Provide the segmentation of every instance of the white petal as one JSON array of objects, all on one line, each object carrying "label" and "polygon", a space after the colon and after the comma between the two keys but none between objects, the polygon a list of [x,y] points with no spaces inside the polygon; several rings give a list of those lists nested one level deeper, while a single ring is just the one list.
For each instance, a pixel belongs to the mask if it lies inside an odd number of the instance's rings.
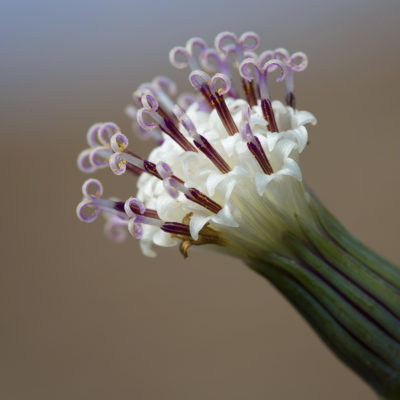
[{"label": "white petal", "polygon": [[204,226],[211,218],[211,216],[206,216],[199,213],[192,215],[191,219],[190,220],[190,233],[192,237],[196,240],[198,239],[200,230],[204,227]]}]

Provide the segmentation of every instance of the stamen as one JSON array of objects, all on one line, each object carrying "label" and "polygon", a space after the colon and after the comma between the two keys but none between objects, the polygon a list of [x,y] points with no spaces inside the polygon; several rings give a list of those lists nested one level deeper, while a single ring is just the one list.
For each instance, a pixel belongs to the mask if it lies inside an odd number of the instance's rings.
[{"label": "stamen", "polygon": [[137,119],[137,115],[138,109],[133,105],[128,105],[125,109],[125,113],[132,121],[132,130],[142,139],[147,139],[151,138],[157,141],[157,145],[161,145],[162,144],[164,140],[160,132],[156,129],[150,130],[146,130],[144,129],[138,124]]},{"label": "stamen", "polygon": [[257,101],[256,92],[254,87],[254,83],[253,81],[249,81],[243,78],[241,78],[242,87],[243,89],[246,100],[250,107],[256,106],[257,105]]},{"label": "stamen", "polygon": [[[194,51],[196,47],[200,48],[200,53],[199,58],[202,58],[207,48],[207,45],[203,39],[195,37],[186,42],[186,47],[177,46],[172,49],[169,54],[169,60],[173,66],[179,69],[183,69],[189,67],[192,71],[200,69],[200,66],[195,55]],[[180,56],[181,62],[179,59]]]},{"label": "stamen", "polygon": [[264,173],[269,175],[273,173],[273,170],[261,144],[258,138],[254,135],[250,126],[250,108],[246,108],[248,109],[243,111],[243,118],[245,121],[241,126],[241,134],[242,138],[246,143],[250,151],[254,156],[259,164]]},{"label": "stamen", "polygon": [[131,197],[123,203],[123,205],[125,213],[129,218],[133,218],[137,215],[142,215],[151,218],[156,219],[160,219],[156,210],[146,208],[143,204],[142,202],[135,198]]},{"label": "stamen", "polygon": [[142,202],[132,197],[130,197],[123,205],[125,212],[129,219],[128,226],[128,230],[131,234],[133,236],[138,239],[142,238],[143,232],[142,223],[151,225],[161,227],[162,223],[159,218],[157,212],[154,210],[146,209]]},{"label": "stamen", "polygon": [[[162,131],[168,135],[186,151],[190,151],[197,152],[196,148],[184,137],[168,114],[161,108],[159,106],[158,102],[150,92],[145,92],[142,97],[143,109],[138,110],[137,117],[138,124],[144,129],[151,130],[158,126]],[[146,115],[150,116],[156,123],[146,121],[145,116]]]},{"label": "stamen", "polygon": [[[120,202],[105,199],[101,198],[103,193],[103,189],[101,183],[96,179],[89,179],[85,181],[82,187],[83,199],[78,205],[76,209],[77,215],[81,221],[89,223],[94,221],[102,211],[110,214],[114,214],[119,216],[122,218],[126,217],[125,213],[120,207]],[[88,209],[91,211],[91,214],[85,215]],[[94,189],[95,193],[92,193]]]},{"label": "stamen", "polygon": [[112,153],[112,151],[109,146],[99,146],[91,151],[89,155],[89,160],[92,165],[96,169],[100,168],[104,168],[109,165],[108,164],[108,160]]},{"label": "stamen", "polygon": [[172,177],[163,180],[164,185],[167,191],[175,200],[178,196],[178,191],[184,194],[186,198],[196,203],[214,213],[217,214],[222,208],[220,205],[198,190],[194,188],[188,188],[178,181]]},{"label": "stamen", "polygon": [[238,66],[244,59],[246,50],[250,50],[249,51],[257,49],[259,42],[259,37],[256,33],[252,32],[246,32],[241,35],[239,40],[234,33],[228,32],[221,32],[216,36],[215,41],[215,48],[226,56],[234,52]]},{"label": "stamen", "polygon": [[[228,32],[222,32],[215,37],[215,48],[226,57],[233,53],[235,57],[235,62],[237,67],[242,63],[244,59],[248,58],[250,51],[257,49],[259,42],[259,36],[253,32],[246,32],[241,35],[239,40],[234,33]],[[257,104],[256,95],[253,83],[245,80],[242,77],[241,81],[246,100],[249,104],[252,107]]]},{"label": "stamen", "polygon": [[287,73],[285,82],[286,84],[286,94],[285,99],[288,106],[295,108],[296,102],[294,92],[294,71],[302,71],[306,69],[308,65],[308,59],[305,53],[301,52],[296,52],[291,55],[289,53],[286,49],[279,48],[274,51],[274,58],[278,59],[284,62],[287,69]]},{"label": "stamen", "polygon": [[238,98],[238,94],[234,87],[232,83],[232,78],[231,73],[229,67],[228,56],[218,52],[216,49],[208,48],[201,59],[203,67],[209,72],[214,73],[218,72],[223,74],[229,78],[231,86],[227,94],[233,98]]},{"label": "stamen", "polygon": [[88,131],[86,137],[90,148],[82,151],[79,155],[77,161],[78,168],[85,173],[90,173],[102,168],[105,168],[108,164],[108,158],[112,153],[109,142],[111,137],[115,132],[119,132],[120,128],[115,124],[111,122],[105,123],[97,123],[91,126]]},{"label": "stamen", "polygon": [[206,73],[200,70],[194,70],[189,76],[189,80],[192,86],[196,89],[200,91],[209,106],[210,109],[213,109],[214,105],[212,104],[211,95],[212,95],[210,87],[210,76]]},{"label": "stamen", "polygon": [[94,172],[97,168],[93,165],[91,164],[90,159],[90,155],[93,149],[89,148],[82,151],[79,153],[77,161],[77,165],[80,170],[85,173],[90,173]]},{"label": "stamen", "polygon": [[140,158],[132,153],[124,151],[125,152],[117,152],[112,155],[109,160],[109,164],[111,169],[116,175],[120,175],[124,174],[127,169],[139,175],[142,172],[146,172],[161,179],[160,175],[157,173],[155,164],[146,160]]},{"label": "stamen", "polygon": [[[239,131],[225,102],[223,95],[229,92],[231,85],[229,77],[222,74],[215,74],[212,78],[207,74],[199,70],[198,71],[194,71],[190,74],[189,79],[193,87],[200,90],[204,96],[209,102],[212,108],[215,108],[223,124],[229,135],[233,135]],[[222,82],[222,87],[217,90],[217,84]]]},{"label": "stamen", "polygon": [[184,236],[191,237],[189,225],[183,224],[184,223],[172,222],[166,222],[161,226],[161,230],[168,233],[175,235],[180,235]]},{"label": "stamen", "polygon": [[277,79],[277,83],[283,80],[286,74],[286,69],[283,63],[278,60],[268,60],[262,67],[255,59],[245,59],[240,65],[239,69],[241,76],[251,82],[255,79],[257,81],[261,98],[261,106],[264,117],[268,124],[268,129],[272,132],[278,132],[278,128],[276,122],[269,95],[268,84],[268,70],[274,71],[277,67],[280,68],[281,72]]},{"label": "stamen", "polygon": [[229,166],[218,152],[214,148],[208,141],[204,136],[198,134],[195,127],[193,123],[187,115],[179,106],[175,106],[174,113],[177,118],[182,124],[185,129],[192,138],[193,138],[195,146],[206,155],[215,166],[224,174],[230,172],[231,168]]}]

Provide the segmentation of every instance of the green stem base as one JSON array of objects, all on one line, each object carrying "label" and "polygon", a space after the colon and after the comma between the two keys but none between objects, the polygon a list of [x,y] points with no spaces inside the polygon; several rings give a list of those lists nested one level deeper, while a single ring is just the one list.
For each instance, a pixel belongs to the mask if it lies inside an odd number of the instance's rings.
[{"label": "green stem base", "polygon": [[251,268],[269,280],[298,310],[335,354],[366,381],[384,400],[400,399],[400,269],[375,253],[349,234],[346,230],[322,205],[316,198],[309,195],[309,205],[315,220],[313,226],[298,218],[303,234],[301,238],[288,233],[282,235],[288,251],[285,255],[270,253],[261,258],[244,260]]}]

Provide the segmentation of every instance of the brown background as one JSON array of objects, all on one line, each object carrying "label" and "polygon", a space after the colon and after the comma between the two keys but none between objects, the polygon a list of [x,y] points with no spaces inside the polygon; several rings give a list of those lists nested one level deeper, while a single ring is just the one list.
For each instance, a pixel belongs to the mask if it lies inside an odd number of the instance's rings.
[{"label": "brown background", "polygon": [[[195,253],[185,262],[175,250],[160,250],[157,260],[143,258],[134,239],[117,246],[102,235],[102,223],[84,225],[77,220],[74,209],[81,196],[80,187],[85,178],[75,167],[76,154],[85,146],[85,130],[95,121],[116,120],[134,142],[127,118],[121,113],[133,90],[141,82],[161,73],[178,79],[180,87],[186,86],[186,72],[177,72],[168,64],[168,49],[197,34],[210,43],[217,32],[228,29],[240,33],[254,29],[262,37],[262,48],[287,47],[292,50],[304,50],[310,57],[310,68],[296,79],[299,107],[313,111],[320,123],[311,130],[311,143],[301,161],[306,182],[354,234],[396,263],[400,263],[398,235],[400,192],[399,133],[400,7],[399,1],[232,1],[228,2],[200,1],[191,5],[182,1],[142,3],[118,1],[112,6],[103,1],[35,2],[27,1],[3,3],[1,30],[1,173],[0,386],[1,400],[160,399],[375,399],[370,389],[327,350],[311,330],[271,286],[240,263],[218,255]],[[116,177],[108,171],[96,175],[104,181],[106,195],[125,197],[135,193],[135,184],[129,177]],[[136,151],[145,155],[151,146],[135,140]]]}]

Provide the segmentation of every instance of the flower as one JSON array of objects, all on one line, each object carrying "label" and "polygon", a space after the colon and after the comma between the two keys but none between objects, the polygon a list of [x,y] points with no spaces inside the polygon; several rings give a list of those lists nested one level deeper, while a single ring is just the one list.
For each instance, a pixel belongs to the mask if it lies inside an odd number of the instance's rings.
[{"label": "flower", "polygon": [[[202,39],[194,38],[188,41],[185,47],[176,47],[170,51],[170,61],[176,68],[190,68],[189,81],[198,93],[177,95],[176,85],[166,77],[157,77],[151,82],[140,85],[133,95],[136,106],[130,105],[125,109],[139,137],[156,139],[157,145],[146,160],[128,150],[128,139],[116,124],[109,122],[92,125],[87,134],[88,148],[78,156],[78,166],[83,171],[89,173],[109,166],[115,174],[129,173],[138,176],[136,196],[123,201],[103,198],[103,187],[97,179],[88,179],[82,186],[83,200],[78,204],[77,215],[82,221],[92,222],[102,213],[106,219],[105,233],[116,241],[124,240],[128,233],[139,239],[144,254],[154,256],[153,244],[161,246],[178,246],[185,258],[192,244],[239,257],[252,269],[266,278],[285,295],[307,320],[330,348],[385,399],[400,399],[400,270],[353,238],[305,187],[298,159],[308,143],[307,124],[315,124],[316,120],[310,112],[297,110],[294,89],[294,72],[304,70],[308,62],[304,52],[289,54],[284,48],[255,53],[260,38],[250,31],[237,38],[233,33],[224,32],[216,36],[214,49],[210,49]],[[285,104],[270,97],[269,76],[274,72],[278,82],[285,81]]]},{"label": "flower", "polygon": [[[167,78],[159,76],[151,82],[140,85],[133,95],[137,107],[130,105],[124,110],[132,120],[133,127],[141,138],[154,138],[158,145],[145,160],[128,150],[128,139],[113,122],[94,124],[87,133],[88,148],[78,156],[78,165],[81,170],[90,173],[109,166],[116,175],[128,172],[138,175],[137,194],[124,202],[101,198],[103,190],[99,181],[90,179],[83,184],[83,199],[77,208],[78,217],[84,222],[91,222],[101,213],[107,216],[108,233],[112,222],[119,241],[124,237],[121,231],[125,226],[134,237],[139,238],[144,255],[155,256],[152,245],[169,246],[180,244],[180,250],[186,257],[190,245],[205,245],[241,257],[250,252],[266,251],[266,247],[274,251],[280,246],[279,237],[282,230],[297,230],[296,213],[306,215],[305,191],[298,162],[300,153],[306,148],[308,134],[305,125],[317,122],[310,113],[295,109],[293,72],[304,70],[308,62],[304,53],[297,52],[291,55],[284,49],[268,50],[259,54],[255,53],[260,40],[254,32],[246,32],[238,38],[232,33],[224,32],[216,36],[215,49],[208,48],[204,40],[197,38],[190,39],[184,47],[174,47],[170,53],[170,61],[177,69],[190,68],[189,81],[198,94],[184,94],[177,97],[176,85]],[[278,81],[286,81],[286,104],[270,98],[268,77],[275,71]],[[240,80],[241,89],[234,84]],[[232,65],[227,61],[233,57]]]}]

